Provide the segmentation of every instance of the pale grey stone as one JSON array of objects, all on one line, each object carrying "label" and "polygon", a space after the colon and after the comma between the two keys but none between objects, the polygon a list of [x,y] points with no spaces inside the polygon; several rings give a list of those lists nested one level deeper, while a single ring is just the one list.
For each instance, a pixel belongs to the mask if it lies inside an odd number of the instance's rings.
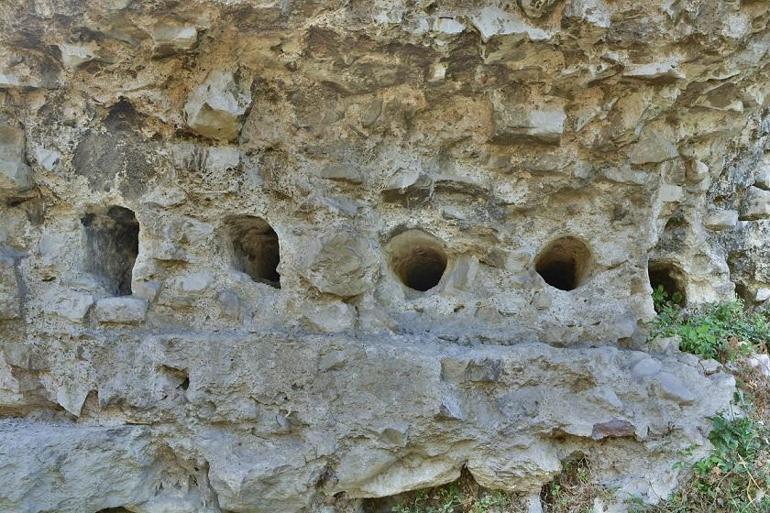
[{"label": "pale grey stone", "polygon": [[32,169],[27,165],[24,157],[25,147],[25,138],[23,129],[5,124],[0,124],[0,199],[23,193],[33,187]]},{"label": "pale grey stone", "polygon": [[241,301],[238,295],[234,291],[227,289],[218,292],[217,297],[222,313],[231,318],[238,319],[241,314]]},{"label": "pale grey stone", "polygon": [[74,69],[82,65],[95,59],[96,55],[93,49],[88,45],[64,44],[58,45],[61,56],[62,62],[66,68]]},{"label": "pale grey stone", "polygon": [[757,369],[766,377],[770,378],[770,357],[766,354],[760,354],[749,357],[746,362],[752,367]]},{"label": "pale grey stone", "polygon": [[47,296],[46,309],[50,312],[56,315],[73,322],[81,323],[85,321],[86,316],[94,302],[94,298],[91,294],[67,290],[61,291],[57,290]]},{"label": "pale grey stone", "polygon": [[114,297],[101,299],[96,302],[95,311],[96,317],[99,322],[125,324],[140,323],[144,321],[146,316],[148,305],[147,301],[143,299],[131,297]]},{"label": "pale grey stone", "polygon": [[0,248],[0,320],[18,319],[21,315],[21,292],[18,279],[15,260],[10,255],[4,255]]},{"label": "pale grey stone", "polygon": [[660,362],[652,358],[643,358],[631,368],[631,372],[634,377],[638,379],[651,377],[657,375],[661,371],[662,367]]},{"label": "pale grey stone", "polygon": [[745,198],[743,202],[740,214],[740,219],[749,221],[761,219],[770,218],[770,191],[765,190],[752,186],[748,190]]},{"label": "pale grey stone", "polygon": [[146,300],[149,302],[153,302],[157,297],[162,285],[159,281],[151,280],[135,280],[132,284],[132,295]]},{"label": "pale grey stone", "polygon": [[518,101],[510,96],[500,92],[495,92],[492,97],[494,115],[493,119],[494,127],[491,141],[501,143],[523,141],[535,141],[552,144],[558,144],[564,131],[566,117],[563,101],[557,98],[549,99],[546,103],[534,105],[518,103]]},{"label": "pale grey stone", "polygon": [[547,31],[530,24],[520,17],[515,11],[509,10],[504,10],[496,6],[485,6],[470,16],[471,21],[479,32],[483,41],[488,41],[491,37],[512,34],[521,36],[525,36],[534,41],[540,41],[549,39],[552,35]]},{"label": "pale grey stone", "polygon": [[[4,485],[0,490],[0,508],[18,513],[36,513],[46,511],[74,512],[97,511],[124,505],[141,503],[151,498],[161,481],[162,467],[156,464],[157,455],[147,428],[135,426],[95,427],[4,419],[0,424],[0,459],[6,463],[17,462],[0,473]],[[100,476],[97,481],[87,476]]]},{"label": "pale grey stone", "polygon": [[632,146],[629,152],[629,159],[632,164],[640,165],[654,163],[658,163],[673,159],[680,155],[676,146],[673,133],[670,127],[666,126],[654,125],[656,126],[645,127],[640,136],[639,141]]},{"label": "pale grey stone", "polygon": [[764,158],[760,162],[757,167],[755,171],[754,178],[754,186],[766,190],[770,190],[770,154],[765,154]]},{"label": "pale grey stone", "polygon": [[38,147],[34,151],[35,159],[42,167],[48,171],[53,171],[63,155],[55,150]]},{"label": "pale grey stone", "polygon": [[609,28],[611,24],[611,12],[605,0],[571,0],[567,5],[564,11],[564,17],[568,19],[575,19],[582,20],[601,28]]},{"label": "pale grey stone", "polygon": [[738,212],[734,210],[713,210],[715,211],[708,212],[704,220],[704,226],[712,230],[717,231],[728,229],[736,226],[739,216]]},{"label": "pale grey stone", "polygon": [[692,404],[696,398],[692,392],[687,387],[680,378],[669,372],[662,372],[656,375],[655,380],[658,390],[662,397],[673,400],[682,404]]},{"label": "pale grey stone", "polygon": [[350,297],[358,295],[367,290],[376,270],[377,263],[372,245],[369,241],[361,237],[348,228],[342,227],[319,238],[309,240],[305,251],[304,260],[306,264],[302,272],[312,285],[322,292],[336,295],[342,297]]},{"label": "pale grey stone", "polygon": [[344,181],[356,184],[362,183],[362,176],[360,171],[352,166],[341,164],[331,164],[323,167],[319,172],[319,176],[326,179],[340,181]]},{"label": "pale grey stone", "polygon": [[693,160],[689,161],[686,170],[686,178],[689,183],[699,183],[706,179],[709,176],[710,170],[707,164],[694,158]]}]

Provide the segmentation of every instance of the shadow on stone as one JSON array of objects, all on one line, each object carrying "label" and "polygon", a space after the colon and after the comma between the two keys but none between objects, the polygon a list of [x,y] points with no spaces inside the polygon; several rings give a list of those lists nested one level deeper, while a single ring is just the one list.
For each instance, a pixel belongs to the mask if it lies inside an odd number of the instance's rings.
[{"label": "shadow on stone", "polygon": [[557,239],[546,246],[536,259],[535,267],[537,272],[548,285],[564,291],[570,291],[580,286],[588,275],[591,259],[591,254],[587,246],[581,241],[574,237],[568,236]]},{"label": "shadow on stone", "polygon": [[661,287],[669,299],[675,303],[682,305],[686,304],[685,275],[681,268],[672,262],[666,261],[650,261],[648,264],[648,273],[650,285],[654,291]]},{"label": "shadow on stone", "polygon": [[133,267],[138,253],[138,246],[139,224],[133,212],[129,209],[118,206],[111,206],[104,210],[92,211],[84,216],[81,220],[86,236],[86,266],[87,270],[97,276],[110,293],[116,296],[132,295],[131,283]]},{"label": "shadow on stone", "polygon": [[280,259],[280,251],[278,235],[266,221],[258,217],[246,215],[229,217],[226,221],[226,231],[232,250],[232,262],[236,269],[249,275],[255,281],[267,284],[276,288],[280,288],[280,276],[277,270]]},{"label": "shadow on stone", "polygon": [[405,286],[418,291],[427,291],[438,285],[442,278],[447,267],[448,258],[440,241],[434,237],[419,230],[409,230],[394,237],[389,244],[389,249],[391,254],[390,263],[392,270]]}]

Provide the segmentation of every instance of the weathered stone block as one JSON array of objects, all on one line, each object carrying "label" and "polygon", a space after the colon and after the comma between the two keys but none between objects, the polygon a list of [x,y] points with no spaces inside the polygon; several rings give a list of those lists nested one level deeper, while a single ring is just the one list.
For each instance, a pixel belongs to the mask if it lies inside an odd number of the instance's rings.
[{"label": "weathered stone block", "polygon": [[95,311],[97,320],[102,323],[110,323],[125,324],[140,323],[145,320],[148,305],[147,300],[129,297],[102,298],[96,302]]},{"label": "weathered stone block", "polygon": [[204,83],[196,88],[189,97],[184,109],[188,126],[193,130],[203,136],[224,141],[235,140],[240,133],[242,118],[251,102],[248,92],[241,89],[240,85],[236,83],[235,78],[231,72],[223,71],[214,71],[209,74]]},{"label": "weathered stone block", "polygon": [[300,271],[319,291],[343,297],[352,297],[363,293],[368,289],[377,267],[377,262],[371,242],[361,237],[353,231],[344,227],[329,232],[320,237],[310,241],[304,257],[305,266]]},{"label": "weathered stone block", "polygon": [[739,216],[738,212],[734,210],[714,210],[707,214],[704,220],[704,226],[712,230],[716,231],[728,229],[736,226]]},{"label": "weathered stone block", "polygon": [[564,131],[566,117],[563,100],[555,98],[534,105],[520,102],[515,96],[496,91],[492,96],[493,112],[493,130],[491,138],[492,142],[502,144],[513,142],[519,142],[534,141],[549,144],[558,144]]},{"label": "weathered stone block", "polygon": [[747,194],[742,204],[740,219],[749,221],[770,218],[770,191],[763,190],[757,187],[752,186],[748,190]]},{"label": "weathered stone block", "polygon": [[0,199],[4,199],[24,192],[33,187],[32,171],[25,161],[25,142],[24,131],[20,128],[0,123]]},{"label": "weathered stone block", "polygon": [[65,290],[66,291],[55,291],[49,295],[46,304],[46,308],[52,313],[70,321],[80,323],[84,322],[89,311],[94,302],[94,297],[90,294],[81,292]]},{"label": "weathered stone block", "polygon": [[191,25],[182,24],[166,20],[162,20],[152,26],[151,33],[155,46],[155,52],[159,55],[169,55],[179,51],[184,51],[192,49],[197,43],[198,31],[196,27]]},{"label": "weathered stone block", "polygon": [[19,286],[17,274],[15,267],[15,260],[11,257],[0,252],[0,320],[7,320],[19,318],[21,314],[21,292]]}]

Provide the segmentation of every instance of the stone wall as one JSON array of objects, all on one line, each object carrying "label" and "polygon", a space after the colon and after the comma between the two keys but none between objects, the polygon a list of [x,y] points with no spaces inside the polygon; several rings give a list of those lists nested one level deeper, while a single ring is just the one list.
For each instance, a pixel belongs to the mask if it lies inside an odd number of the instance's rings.
[{"label": "stone wall", "polygon": [[691,305],[739,296],[756,305],[770,299],[770,133],[769,5],[759,0],[352,1],[164,0],[7,0],[0,4],[0,487],[0,511],[89,513],[115,507],[138,513],[195,512],[281,513],[355,511],[361,500],[453,481],[465,467],[482,486],[535,495],[578,452],[591,460],[598,482],[653,503],[676,486],[682,450],[692,462],[708,452],[708,417],[728,406],[735,383],[718,365],[646,340],[654,285],[682,294]]}]

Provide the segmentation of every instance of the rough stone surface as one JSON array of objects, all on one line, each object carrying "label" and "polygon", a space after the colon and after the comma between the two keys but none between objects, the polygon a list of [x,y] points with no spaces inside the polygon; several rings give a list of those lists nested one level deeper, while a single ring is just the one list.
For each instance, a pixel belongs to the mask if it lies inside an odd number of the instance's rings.
[{"label": "rough stone surface", "polygon": [[748,192],[744,202],[743,208],[741,212],[741,220],[753,221],[768,218],[770,218],[770,191],[763,190],[756,187],[751,187]]},{"label": "rough stone surface", "polygon": [[103,298],[96,302],[95,311],[96,317],[99,322],[112,323],[136,323],[141,322],[145,319],[148,303],[144,299],[125,297],[116,297],[114,298]]},{"label": "rough stone surface", "polygon": [[0,124],[0,200],[15,196],[28,190],[33,186],[32,170],[25,161],[25,144],[24,131],[20,128],[10,125]]},{"label": "rough stone surface", "polygon": [[598,483],[651,503],[671,493],[685,452],[690,463],[708,452],[709,418],[729,406],[735,383],[719,366],[679,352],[677,339],[645,340],[655,314],[650,292],[662,275],[692,305],[740,296],[751,303],[766,303],[770,294],[770,187],[768,183],[770,4],[763,2],[580,0],[361,2],[206,0],[191,2],[109,0],[2,1],[0,9],[0,512],[93,513],[115,507],[138,513],[352,513],[363,500],[449,482],[465,467],[482,486],[537,496],[576,452],[589,458]]}]

